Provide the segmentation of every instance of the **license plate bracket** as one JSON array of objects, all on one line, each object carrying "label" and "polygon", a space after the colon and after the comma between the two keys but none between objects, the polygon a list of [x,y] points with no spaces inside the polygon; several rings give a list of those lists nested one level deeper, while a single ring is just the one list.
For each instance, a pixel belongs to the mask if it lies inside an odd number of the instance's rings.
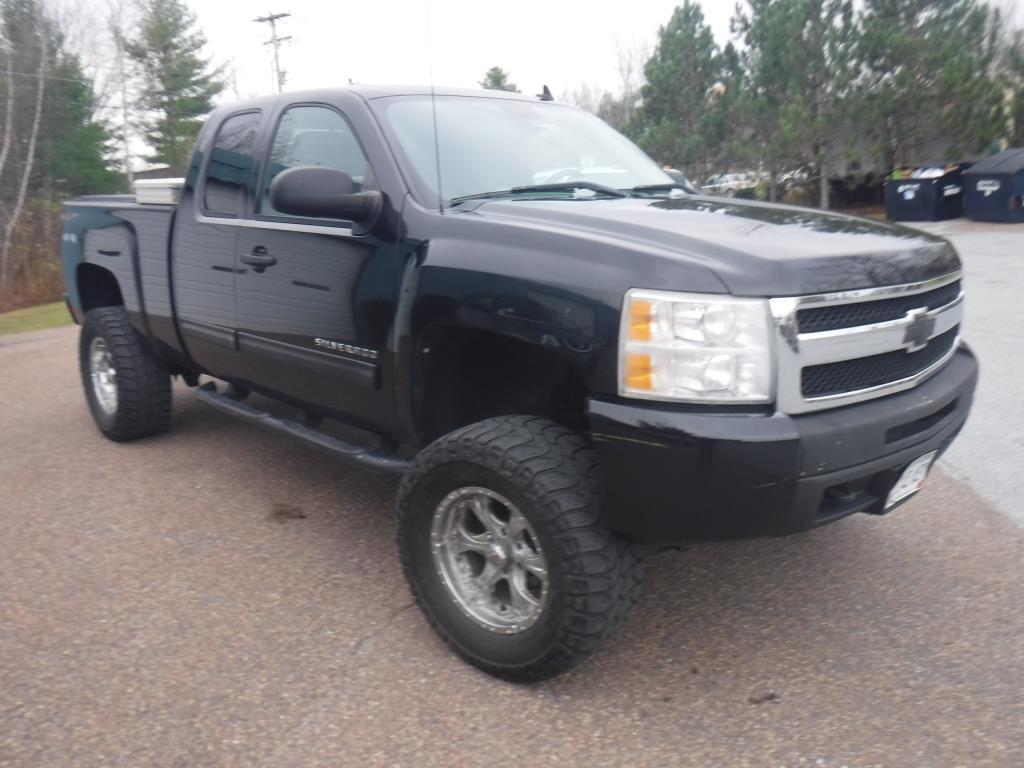
[{"label": "license plate bracket", "polygon": [[892,487],[885,501],[884,510],[887,511],[917,493],[923,485],[927,477],[938,452],[932,451],[916,459],[908,464]]}]

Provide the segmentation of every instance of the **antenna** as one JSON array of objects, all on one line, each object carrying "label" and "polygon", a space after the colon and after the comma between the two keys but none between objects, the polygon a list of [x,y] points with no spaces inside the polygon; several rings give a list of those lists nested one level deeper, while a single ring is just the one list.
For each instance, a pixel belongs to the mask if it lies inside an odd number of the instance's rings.
[{"label": "antenna", "polygon": [[279,54],[280,43],[292,39],[291,36],[279,37],[277,33],[277,21],[291,16],[290,12],[283,12],[281,13],[269,13],[265,16],[254,19],[253,21],[259,23],[269,23],[271,30],[271,38],[263,43],[266,45],[273,45],[273,62],[276,88],[278,93],[282,92],[284,85],[286,76],[286,72],[280,69]]},{"label": "antenna", "polygon": [[434,139],[435,161],[437,176],[437,189],[439,201],[439,213],[444,216],[444,198],[442,190],[442,182],[441,161],[437,123],[437,114],[436,97],[432,65],[432,50],[429,0],[424,0],[424,4],[426,20],[426,33],[428,61],[428,74],[430,82],[431,103]]}]

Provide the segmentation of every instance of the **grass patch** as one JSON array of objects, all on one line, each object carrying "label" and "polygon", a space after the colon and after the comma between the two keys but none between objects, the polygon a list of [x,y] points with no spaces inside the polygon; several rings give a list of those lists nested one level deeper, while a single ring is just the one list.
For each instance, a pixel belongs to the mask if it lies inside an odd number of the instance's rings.
[{"label": "grass patch", "polygon": [[71,324],[72,319],[63,301],[38,306],[4,313],[0,313],[0,335],[46,329]]}]

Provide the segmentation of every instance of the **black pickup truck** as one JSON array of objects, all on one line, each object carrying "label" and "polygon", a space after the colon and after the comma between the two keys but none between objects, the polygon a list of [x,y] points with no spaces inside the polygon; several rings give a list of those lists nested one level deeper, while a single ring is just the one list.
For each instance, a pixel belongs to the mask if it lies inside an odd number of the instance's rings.
[{"label": "black pickup truck", "polygon": [[688,543],[797,533],[858,513],[885,514],[914,493],[966,420],[977,377],[976,359],[960,339],[963,297],[959,257],[946,241],[898,226],[804,209],[691,195],[637,148],[596,118],[566,105],[500,92],[353,87],[287,94],[217,109],[203,129],[176,204],[141,202],[132,196],[89,196],[66,204],[62,251],[69,307],[81,325],[80,363],[87,402],[102,434],[118,442],[154,435],[169,424],[172,377],[178,376],[212,406],[295,437],[363,468],[398,474],[397,545],[414,597],[435,629],[463,658],[492,674],[519,682],[550,677],[586,659],[621,625],[638,596],[645,552]]}]

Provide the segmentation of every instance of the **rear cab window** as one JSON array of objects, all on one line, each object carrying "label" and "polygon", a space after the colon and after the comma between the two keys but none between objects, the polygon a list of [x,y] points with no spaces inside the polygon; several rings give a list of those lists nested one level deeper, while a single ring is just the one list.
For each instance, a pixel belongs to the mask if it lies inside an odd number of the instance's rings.
[{"label": "rear cab window", "polygon": [[205,214],[224,217],[239,217],[244,213],[247,193],[253,186],[258,163],[257,152],[257,142],[261,115],[258,110],[229,116],[219,127],[206,168],[203,184],[202,209]]}]

